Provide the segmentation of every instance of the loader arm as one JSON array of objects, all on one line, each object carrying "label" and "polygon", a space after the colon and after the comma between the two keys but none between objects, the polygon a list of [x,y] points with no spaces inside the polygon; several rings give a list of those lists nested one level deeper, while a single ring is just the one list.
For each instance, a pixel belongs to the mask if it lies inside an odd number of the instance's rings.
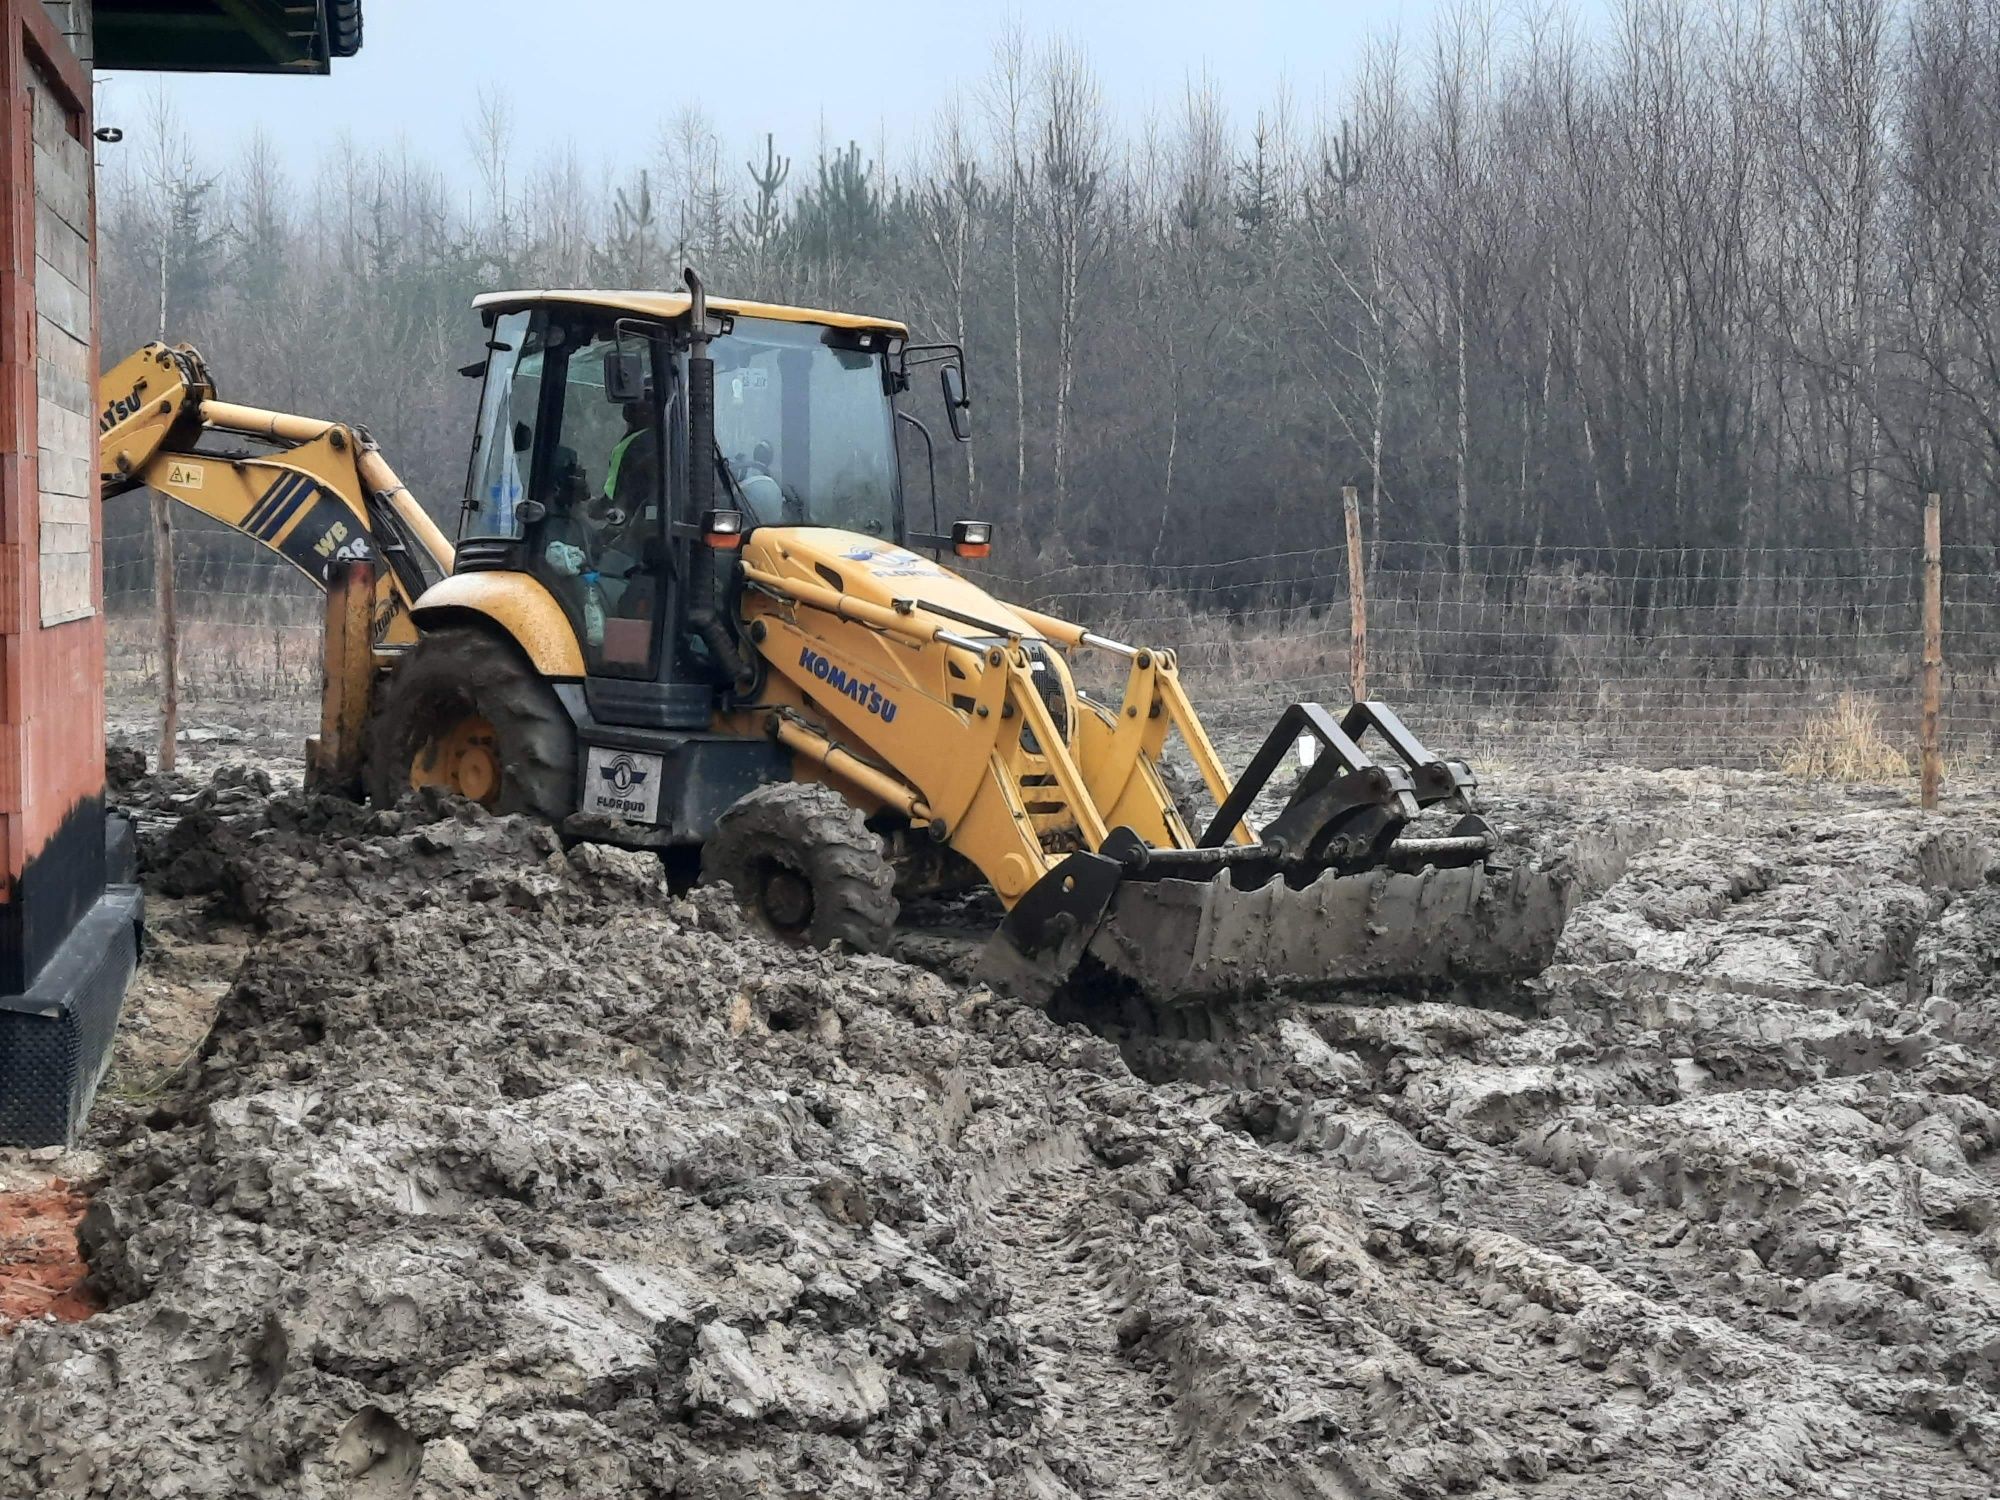
[{"label": "loader arm", "polygon": [[326,589],[340,563],[372,564],[374,576],[373,643],[390,649],[415,642],[410,607],[429,582],[450,573],[454,548],[408,492],[363,428],[222,402],[197,350],[151,342],[104,373],[100,380],[100,471],[105,499],[146,486],[253,539]]},{"label": "loader arm", "polygon": [[[1170,1003],[1199,1003],[1276,986],[1302,990],[1505,982],[1547,967],[1566,907],[1560,881],[1504,861],[1492,830],[1472,809],[1476,780],[1463,764],[1433,755],[1386,704],[1364,701],[1337,714],[1312,703],[1286,709],[1240,777],[1229,776],[1181,680],[1173,649],[1121,643],[1070,621],[992,597],[964,578],[879,539],[832,529],[759,527],[742,543],[740,613],[768,671],[769,732],[818,774],[961,856],[1008,909],[987,950],[985,977],[1017,993],[1045,998],[1091,965]],[[1217,806],[1204,827],[1191,827],[1161,774],[1168,736],[1176,734]],[[1253,828],[1250,814],[1301,737],[1321,748],[1270,821]],[[1125,679],[1115,698],[1079,692],[1068,658],[1086,651],[1119,659]]]}]

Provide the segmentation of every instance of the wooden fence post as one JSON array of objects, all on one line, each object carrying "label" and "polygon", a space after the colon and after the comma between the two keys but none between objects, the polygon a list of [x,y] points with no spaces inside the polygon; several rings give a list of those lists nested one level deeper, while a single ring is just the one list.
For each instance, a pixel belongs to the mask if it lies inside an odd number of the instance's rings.
[{"label": "wooden fence post", "polygon": [[1366,679],[1366,652],[1367,648],[1365,578],[1357,489],[1350,485],[1342,488],[1350,591],[1350,688],[1352,701],[1361,702],[1367,698]]},{"label": "wooden fence post", "polygon": [[1934,810],[1938,805],[1942,774],[1942,761],[1939,741],[1942,667],[1941,534],[1940,496],[1934,491],[1927,496],[1924,518],[1922,701],[1920,733],[1920,804],[1924,810]]},{"label": "wooden fence post", "polygon": [[178,624],[174,586],[173,540],[170,498],[156,490],[150,495],[153,529],[155,608],[160,666],[160,727],[156,761],[158,771],[169,773],[175,771],[178,730],[178,687],[177,668]]},{"label": "wooden fence post", "polygon": [[334,563],[328,573],[322,647],[321,732],[308,742],[306,780],[308,788],[359,800],[362,790],[365,731],[369,716],[374,666],[372,628],[376,589],[376,570],[372,561],[352,560]]}]

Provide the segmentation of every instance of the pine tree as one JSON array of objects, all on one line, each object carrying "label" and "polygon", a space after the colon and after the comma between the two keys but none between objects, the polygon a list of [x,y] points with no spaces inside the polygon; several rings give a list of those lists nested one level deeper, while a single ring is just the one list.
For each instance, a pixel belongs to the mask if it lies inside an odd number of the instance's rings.
[{"label": "pine tree", "polygon": [[783,227],[782,190],[789,177],[792,163],[790,157],[780,157],[775,151],[774,136],[767,132],[765,161],[760,169],[755,162],[745,162],[756,197],[747,201],[732,230],[732,247],[743,261],[753,284],[761,284],[768,273],[770,255]]}]

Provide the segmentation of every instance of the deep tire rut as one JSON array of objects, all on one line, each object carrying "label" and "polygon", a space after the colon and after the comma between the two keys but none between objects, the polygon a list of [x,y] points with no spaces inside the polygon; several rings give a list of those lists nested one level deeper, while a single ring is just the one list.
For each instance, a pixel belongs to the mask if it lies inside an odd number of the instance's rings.
[{"label": "deep tire rut", "polygon": [[1042,1420],[1050,1429],[1090,1436],[1071,1472],[1059,1475],[1082,1497],[1168,1496],[1200,1498],[1216,1493],[1178,1457],[1184,1447],[1172,1417],[1173,1393],[1158,1375],[1135,1364],[1120,1347],[1119,1322],[1129,1307],[1130,1288],[1122,1284],[1114,1234],[1102,1219],[1114,1211],[1104,1201],[1105,1175],[1093,1162],[1070,1159],[1039,1166],[1018,1177],[986,1206],[995,1266],[1013,1293],[1012,1314],[1026,1338],[1043,1405]]}]

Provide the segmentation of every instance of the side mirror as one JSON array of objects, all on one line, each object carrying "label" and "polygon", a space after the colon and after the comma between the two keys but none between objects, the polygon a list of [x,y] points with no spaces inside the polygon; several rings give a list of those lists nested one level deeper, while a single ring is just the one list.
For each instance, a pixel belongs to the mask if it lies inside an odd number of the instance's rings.
[{"label": "side mirror", "polygon": [[617,404],[641,400],[645,397],[646,359],[642,352],[619,349],[606,355],[603,364],[604,383],[607,401]]},{"label": "side mirror", "polygon": [[957,557],[971,559],[985,558],[991,553],[992,523],[983,521],[960,520],[954,523],[951,535],[952,550]]},{"label": "side mirror", "polygon": [[961,368],[956,363],[943,365],[939,375],[948,418],[954,436],[959,442],[967,441],[969,434],[969,401]]},{"label": "side mirror", "polygon": [[532,430],[526,422],[516,421],[513,425],[511,438],[513,453],[526,453],[532,445]]}]

